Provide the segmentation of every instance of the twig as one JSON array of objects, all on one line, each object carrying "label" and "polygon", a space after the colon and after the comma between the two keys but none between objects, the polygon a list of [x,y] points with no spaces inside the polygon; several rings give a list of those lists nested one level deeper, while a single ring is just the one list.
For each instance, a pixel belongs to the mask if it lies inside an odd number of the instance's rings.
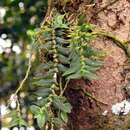
[{"label": "twig", "polygon": [[65,91],[68,86],[68,84],[70,80],[67,80],[65,85],[60,95],[61,97],[63,95]]},{"label": "twig", "polygon": [[103,102],[99,100],[95,97],[90,94],[91,93],[85,92],[84,92],[86,96],[87,96],[96,101],[96,102],[100,102],[99,103],[104,105],[108,105],[108,104]]},{"label": "twig", "polygon": [[[21,90],[29,75],[30,69],[31,71],[31,66],[32,56],[33,50],[32,52],[33,46],[31,50],[30,49],[30,54],[28,63],[28,67],[24,78],[21,82],[18,88],[15,92],[14,95],[18,95],[16,94]],[[48,7],[46,15],[41,25],[42,27],[44,25],[49,15],[51,10],[52,0],[48,0]],[[36,40],[35,41],[36,43]]]},{"label": "twig", "polygon": [[60,93],[62,93],[62,78],[60,78],[59,85],[60,89]]},{"label": "twig", "polygon": [[48,0],[48,5],[47,12],[43,21],[41,24],[41,26],[43,26],[49,17],[52,7],[52,0]]},{"label": "twig", "polygon": [[101,101],[95,97],[90,93],[83,88],[80,87],[76,89],[83,91],[82,92],[86,95],[85,96],[89,97],[95,101],[101,103],[99,104],[107,105],[108,105],[108,104]]},{"label": "twig", "polygon": [[104,36],[109,38],[114,41],[115,44],[119,47],[124,50],[125,54],[130,58],[130,55],[128,51],[127,45],[128,41],[122,41],[118,38],[112,34],[108,32],[99,31],[91,33],[94,35],[100,36],[98,35],[103,36]]},{"label": "twig", "polygon": [[[29,75],[30,69],[31,71],[31,65],[32,57],[32,53],[31,51],[30,54],[28,63],[28,67],[24,78],[21,82],[18,88],[15,92],[14,95],[18,95],[17,94],[21,89],[23,86]],[[32,49],[30,50],[32,51]]]},{"label": "twig", "polygon": [[106,8],[112,5],[118,1],[120,0],[113,0],[113,1],[103,7],[96,12],[94,16],[105,10]]}]

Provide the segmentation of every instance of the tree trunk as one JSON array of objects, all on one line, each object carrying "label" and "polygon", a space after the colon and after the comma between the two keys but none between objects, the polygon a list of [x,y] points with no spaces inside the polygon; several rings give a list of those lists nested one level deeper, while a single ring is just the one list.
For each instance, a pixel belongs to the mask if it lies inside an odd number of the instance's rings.
[{"label": "tree trunk", "polygon": [[[66,93],[70,101],[73,106],[73,110],[70,116],[72,124],[70,129],[77,130],[128,130],[128,124],[129,120],[128,116],[121,118],[116,117],[111,113],[111,109],[112,105],[123,100],[127,98],[128,100],[129,95],[127,91],[124,91],[123,87],[129,84],[129,74],[130,70],[128,66],[129,58],[125,51],[116,44],[115,41],[109,38],[100,36],[96,38],[93,42],[94,47],[105,52],[106,56],[104,60],[104,65],[97,73],[100,78],[99,80],[94,80],[89,83],[83,80],[75,81],[71,82],[68,89]],[[113,4],[111,0],[95,0],[95,4],[89,4],[87,0],[80,1],[76,0],[72,0],[73,4],[66,6],[65,9],[70,12],[74,14],[75,13],[85,14],[86,18],[86,21],[96,25],[96,27],[106,32],[110,32],[113,36],[117,37],[121,41],[130,41],[130,1],[128,0],[117,0],[113,2]],[[92,97],[96,97],[97,101],[91,97],[85,96],[81,91],[73,89],[76,85],[80,85],[89,92],[92,93]],[[103,116],[102,114],[106,109],[108,112],[107,116]]]}]

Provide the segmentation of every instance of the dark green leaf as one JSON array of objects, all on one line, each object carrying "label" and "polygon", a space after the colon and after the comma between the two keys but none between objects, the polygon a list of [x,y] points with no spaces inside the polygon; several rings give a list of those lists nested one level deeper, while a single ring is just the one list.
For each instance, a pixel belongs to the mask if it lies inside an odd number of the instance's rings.
[{"label": "dark green leaf", "polygon": [[49,96],[47,95],[51,94],[51,89],[49,88],[43,88],[38,90],[31,94],[34,94],[40,97],[44,97],[42,98]]},{"label": "dark green leaf", "polygon": [[93,60],[87,59],[86,64],[90,66],[98,67],[102,65],[103,63],[102,62]]},{"label": "dark green leaf", "polygon": [[68,55],[69,53],[69,48],[66,48],[59,45],[57,45],[59,53],[63,54],[64,55]]},{"label": "dark green leaf", "polygon": [[40,49],[44,49],[48,50],[51,49],[52,45],[50,40],[49,42],[48,42],[44,44],[40,45]]},{"label": "dark green leaf", "polygon": [[79,71],[75,73],[68,76],[67,79],[80,79],[82,76],[80,72]]},{"label": "dark green leaf", "polygon": [[96,74],[89,71],[84,70],[83,75],[84,78],[91,80],[97,80],[98,78],[98,76]]},{"label": "dark green leaf", "polygon": [[56,127],[60,127],[65,123],[59,118],[53,118],[54,123]]},{"label": "dark green leaf", "polygon": [[45,113],[40,113],[42,114],[38,114],[36,117],[38,126],[40,127],[38,128],[42,128],[45,124],[46,122],[46,117]]},{"label": "dark green leaf", "polygon": [[39,107],[35,105],[31,105],[30,108],[31,112],[34,114],[38,114],[40,110],[40,107]]},{"label": "dark green leaf", "polygon": [[63,76],[67,76],[68,75],[73,74],[80,70],[80,64],[78,62],[78,64],[74,66],[69,68],[70,69],[67,69],[63,75]]},{"label": "dark green leaf", "polygon": [[58,64],[58,70],[59,68],[60,72],[64,72],[63,73],[67,71],[68,68],[61,64]]},{"label": "dark green leaf", "polygon": [[60,62],[64,64],[69,64],[70,61],[69,61],[68,57],[64,56],[60,54],[58,56]]},{"label": "dark green leaf", "polygon": [[70,103],[65,103],[64,106],[64,112],[69,113],[71,112],[72,106],[71,107]]},{"label": "dark green leaf", "polygon": [[27,126],[27,123],[25,121],[24,119],[23,121],[22,117],[20,120],[19,118],[19,126]]},{"label": "dark green leaf", "polygon": [[59,44],[64,45],[62,44],[67,44],[68,42],[64,39],[60,37],[56,37],[56,42]]},{"label": "dark green leaf", "polygon": [[63,112],[59,113],[62,115],[60,115],[62,120],[66,123],[68,122],[68,117],[67,113]]},{"label": "dark green leaf", "polygon": [[70,113],[71,112],[71,108],[72,108],[70,104],[69,103],[65,103],[58,97],[54,97],[53,102],[54,106],[60,110],[65,111],[63,112]]},{"label": "dark green leaf", "polygon": [[36,101],[38,102],[34,102],[35,104],[42,107],[46,104],[47,104],[48,100],[47,98],[43,98],[39,100]]},{"label": "dark green leaf", "polygon": [[31,84],[39,86],[47,87],[54,83],[55,82],[51,79],[42,79],[37,81],[36,81]]},{"label": "dark green leaf", "polygon": [[88,71],[93,72],[97,71],[100,67],[99,66],[97,67],[89,66],[87,65],[83,68]]}]

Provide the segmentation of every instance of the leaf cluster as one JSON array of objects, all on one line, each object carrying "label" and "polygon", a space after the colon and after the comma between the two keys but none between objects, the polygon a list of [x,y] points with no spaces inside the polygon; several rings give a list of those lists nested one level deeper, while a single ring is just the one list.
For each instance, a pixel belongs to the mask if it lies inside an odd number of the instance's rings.
[{"label": "leaf cluster", "polygon": [[44,26],[42,26],[39,30],[36,37],[39,51],[40,51],[40,57],[42,60],[42,62],[37,69],[36,73],[31,85],[29,98],[32,103],[30,108],[36,119],[37,123],[40,128],[44,127],[49,124],[49,128],[58,127],[62,125],[68,121],[68,115],[71,111],[72,107],[65,96],[63,96],[65,90],[67,86],[67,81],[74,79],[79,79],[83,78],[88,80],[97,79],[95,72],[99,69],[102,64],[102,62],[95,59],[98,53],[92,47],[90,42],[94,39],[94,35],[92,34],[92,30],[93,26],[89,24],[80,24],[82,25],[76,24],[70,26],[66,21],[63,15],[57,13],[52,15],[50,19]]},{"label": "leaf cluster", "polygon": [[90,80],[96,79],[98,78],[95,73],[100,67],[102,64],[103,63],[94,59],[94,58],[98,53],[92,49],[91,44],[90,46],[90,41],[94,39],[96,37],[91,33],[92,31],[93,26],[89,24],[83,24],[81,25],[77,25],[73,26],[70,30],[69,37],[70,38],[69,40],[70,46],[69,44],[70,50],[69,58],[70,62],[70,63],[69,67],[63,75],[67,77],[67,79],[80,79],[82,78]]},{"label": "leaf cluster", "polygon": [[52,20],[48,22],[45,26],[41,27],[40,31],[38,33],[37,38],[38,40],[39,50],[43,53],[44,59],[43,63],[37,68],[36,76],[34,78],[30,91],[31,96],[30,97],[32,102],[33,102],[30,108],[35,117],[37,121],[38,126],[41,128],[48,124],[49,122],[50,126],[48,127],[57,127],[62,125],[68,121],[68,113],[70,113],[72,108],[70,104],[67,100],[66,97],[62,96],[61,94],[63,90],[63,85],[60,80],[64,79],[61,77],[64,72],[69,64],[68,54],[69,56],[68,41],[64,38],[66,38],[66,30],[68,29],[68,25],[65,21],[63,15],[56,14],[52,19]]}]

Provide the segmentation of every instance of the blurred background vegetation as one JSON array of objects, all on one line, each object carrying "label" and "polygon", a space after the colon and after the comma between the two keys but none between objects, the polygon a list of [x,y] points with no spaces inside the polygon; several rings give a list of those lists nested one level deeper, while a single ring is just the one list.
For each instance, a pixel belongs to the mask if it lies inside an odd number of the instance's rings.
[{"label": "blurred background vegetation", "polygon": [[[38,27],[39,27],[44,17],[47,7],[47,0],[0,0],[0,98],[8,95],[14,90],[15,90],[19,83],[23,78],[27,69],[28,59],[29,54],[28,51],[32,42],[30,38],[27,34],[28,29],[29,30],[33,30]],[[24,89],[30,83],[28,82],[26,82]],[[35,66],[35,64],[32,65]],[[34,68],[36,67],[31,67]]]}]

